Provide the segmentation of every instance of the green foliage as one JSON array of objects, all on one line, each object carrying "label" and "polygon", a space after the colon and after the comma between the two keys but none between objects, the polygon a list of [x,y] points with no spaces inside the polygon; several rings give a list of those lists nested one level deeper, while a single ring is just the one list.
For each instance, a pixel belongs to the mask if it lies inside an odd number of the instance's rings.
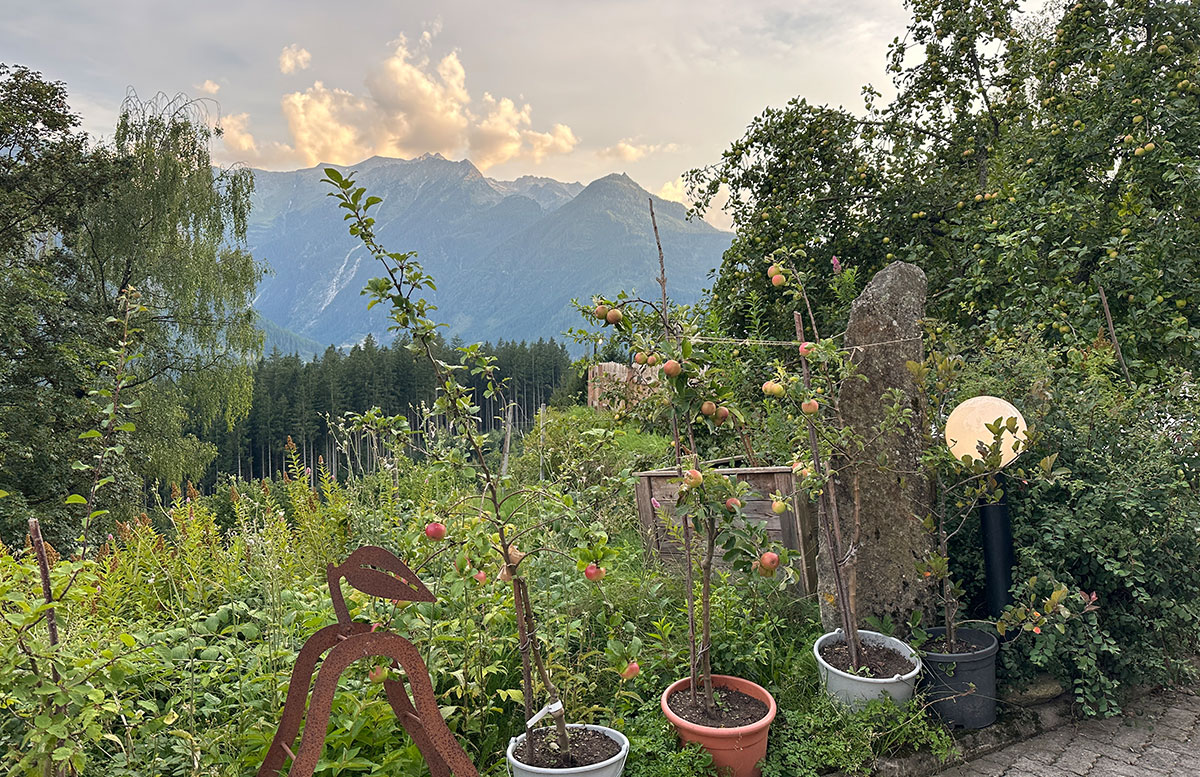
[{"label": "green foliage", "polygon": [[214,170],[207,150],[213,131],[196,103],[127,100],[110,144],[90,147],[66,105],[66,88],[22,67],[0,66],[0,147],[10,150],[0,162],[0,209],[7,213],[0,231],[0,399],[0,488],[23,497],[8,504],[0,538],[16,545],[30,513],[38,515],[51,541],[66,549],[76,540],[71,513],[60,506],[63,494],[86,490],[85,475],[70,464],[89,455],[78,435],[92,427],[93,399],[87,394],[95,387],[114,334],[110,319],[120,313],[119,297],[129,288],[141,289],[154,315],[141,322],[139,380],[127,386],[128,401],[144,400],[134,415],[137,428],[125,442],[130,453],[104,476],[116,478],[101,507],[128,518],[141,508],[144,480],[177,480],[201,474],[214,452],[183,432],[185,413],[198,424],[227,423],[246,413],[250,386],[245,357],[257,355],[260,341],[250,304],[261,269],[243,249],[252,178],[248,170]]},{"label": "green foliage", "polygon": [[[875,88],[865,87],[862,115],[797,99],[762,113],[712,167],[694,170],[686,178],[702,212],[725,187],[738,233],[712,291],[712,305],[724,331],[739,337],[749,333],[770,283],[758,270],[778,250],[788,251],[805,274],[830,277],[834,258],[866,279],[888,262],[902,258],[922,266],[930,279],[931,314],[963,325],[976,346],[1030,323],[1050,341],[1081,349],[1107,330],[1105,301],[1132,375],[1145,380],[1167,377],[1172,366],[1193,367],[1199,334],[1200,267],[1192,247],[1200,238],[1196,182],[1200,167],[1200,83],[1200,6],[1176,0],[1050,4],[1042,14],[1022,15],[1014,0],[914,1],[909,29],[892,43],[889,61],[897,97],[884,104]],[[817,283],[813,308],[823,332],[839,331],[846,310]],[[774,301],[766,306],[773,337],[790,336],[791,308]]]},{"label": "green foliage", "polygon": [[[1195,624],[1200,616],[1200,547],[1195,540],[1200,529],[1200,415],[1193,376],[1182,372],[1154,386],[1131,387],[1123,381],[1112,349],[1105,342],[1086,349],[1069,348],[1027,331],[997,342],[983,354],[968,358],[963,396],[987,393],[1010,397],[1041,432],[1041,440],[1027,455],[1034,461],[1051,457],[1052,476],[1009,481],[1008,500],[1013,517],[1018,580],[1035,580],[1021,600],[1051,598],[1055,586],[1065,586],[1072,594],[1060,601],[1076,616],[1060,628],[1047,628],[1037,641],[1020,640],[1002,653],[1005,674],[1018,683],[1042,666],[1052,672],[1071,690],[1082,712],[1093,716],[1119,713],[1123,692],[1138,684],[1178,682],[1190,672],[1186,659],[1200,643]],[[969,600],[978,603],[982,597],[969,549],[979,541],[975,532],[964,532],[957,540],[964,553],[959,567]],[[1017,603],[1028,611],[1045,610],[1025,600]],[[953,342],[953,332],[940,336]]]}]

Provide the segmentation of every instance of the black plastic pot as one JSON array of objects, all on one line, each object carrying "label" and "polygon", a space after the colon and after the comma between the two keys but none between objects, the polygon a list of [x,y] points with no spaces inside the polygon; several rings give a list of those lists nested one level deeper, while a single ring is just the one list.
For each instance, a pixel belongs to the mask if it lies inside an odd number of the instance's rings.
[{"label": "black plastic pot", "polygon": [[[981,729],[995,723],[997,702],[995,661],[999,646],[997,638],[989,633],[973,629],[959,628],[957,632],[956,641],[971,643],[975,648],[972,652],[952,654],[922,651],[922,659],[926,668],[922,683],[934,711],[949,725],[966,729]],[[938,627],[927,630],[934,639],[945,634],[945,628]]]}]

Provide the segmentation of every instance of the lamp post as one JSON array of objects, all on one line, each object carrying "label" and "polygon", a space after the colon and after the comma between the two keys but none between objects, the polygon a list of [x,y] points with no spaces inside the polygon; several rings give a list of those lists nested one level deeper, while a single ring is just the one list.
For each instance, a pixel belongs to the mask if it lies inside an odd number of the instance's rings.
[{"label": "lamp post", "polygon": [[[946,442],[952,454],[960,461],[966,456],[979,460],[981,449],[986,450],[995,444],[995,434],[987,428],[987,424],[1007,423],[1007,419],[1016,418],[1015,432],[1005,428],[1001,437],[1001,467],[1008,466],[1022,451],[1020,438],[1026,432],[1026,423],[1017,408],[1005,400],[990,396],[979,396],[964,401],[951,412],[946,424]],[[999,617],[1007,605],[1011,604],[1012,569],[1015,563],[1011,525],[1004,487],[1005,481],[1003,473],[997,473],[996,480],[1002,493],[995,501],[979,505],[982,547],[985,564],[985,589],[987,606],[990,616]]]}]

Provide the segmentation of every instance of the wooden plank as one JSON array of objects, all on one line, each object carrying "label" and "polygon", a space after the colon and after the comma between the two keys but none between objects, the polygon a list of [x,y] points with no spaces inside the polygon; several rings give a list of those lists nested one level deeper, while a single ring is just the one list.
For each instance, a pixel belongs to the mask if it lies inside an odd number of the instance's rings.
[{"label": "wooden plank", "polygon": [[648,477],[639,477],[636,488],[637,506],[640,526],[648,554],[657,553],[659,549],[658,534],[656,530],[657,519],[651,500],[651,483]]}]

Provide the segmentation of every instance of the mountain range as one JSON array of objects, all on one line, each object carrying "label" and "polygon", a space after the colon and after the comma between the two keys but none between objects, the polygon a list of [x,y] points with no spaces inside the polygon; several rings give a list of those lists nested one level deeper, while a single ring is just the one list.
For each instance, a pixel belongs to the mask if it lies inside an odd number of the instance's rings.
[{"label": "mountain range", "polygon": [[[368,312],[362,288],[383,269],[347,231],[347,225],[322,179],[325,166],[356,174],[357,183],[384,201],[373,209],[377,239],[391,251],[414,251],[439,288],[426,295],[439,307],[434,318],[447,323],[447,337],[459,336],[466,341],[530,340],[560,336],[565,329],[582,323],[569,300],[638,289],[657,296],[658,259],[647,203],[652,196],[625,174],[611,174],[585,186],[532,175],[505,182],[485,177],[469,160],[451,161],[436,153],[409,160],[375,157],[353,166],[322,165],[292,172],[255,171],[255,190],[247,240],[249,250],[270,269],[260,283],[254,305],[263,319],[267,347],[307,355],[330,344],[344,348],[370,336],[389,342],[387,315],[377,307]],[[702,221],[688,221],[681,204],[652,197],[666,261],[669,293],[678,302],[695,302],[733,236]]]}]

